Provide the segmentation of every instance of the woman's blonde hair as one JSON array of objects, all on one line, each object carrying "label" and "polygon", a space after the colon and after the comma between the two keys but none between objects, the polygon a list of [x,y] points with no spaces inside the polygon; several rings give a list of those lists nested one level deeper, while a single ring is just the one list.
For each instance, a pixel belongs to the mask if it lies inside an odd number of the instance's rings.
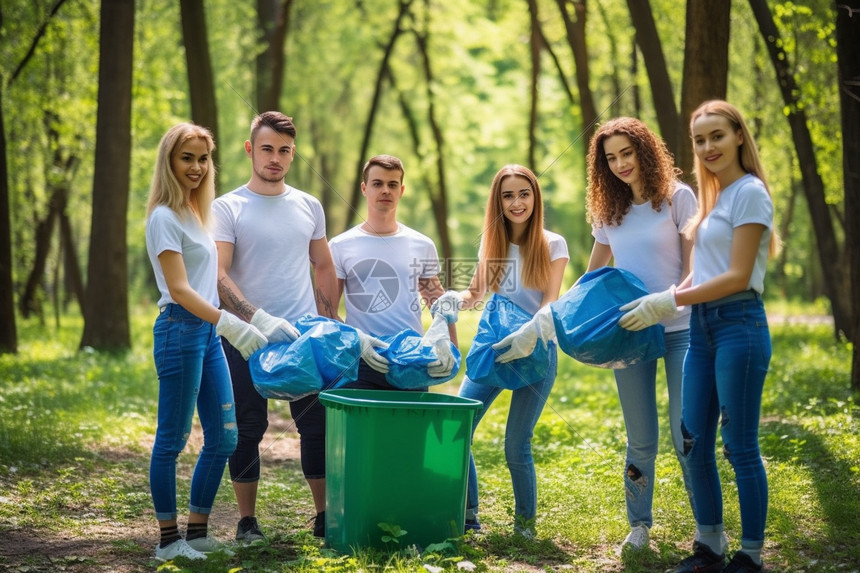
[{"label": "woman's blonde hair", "polygon": [[[184,122],[171,127],[162,138],[159,147],[147,204],[147,217],[157,205],[165,205],[181,216],[189,212],[196,213],[205,227],[209,223],[211,211],[211,205],[215,197],[215,184],[216,168],[211,156],[215,146],[212,134],[208,129],[192,123]],[[204,140],[210,155],[209,168],[197,188],[193,189],[187,197],[172,168],[172,158],[177,149],[186,141],[197,138]]]},{"label": "woman's blonde hair", "polygon": [[650,201],[652,208],[659,213],[664,200],[670,204],[676,181],[682,172],[675,167],[673,156],[663,141],[638,118],[620,117],[611,120],[601,126],[591,139],[587,156],[588,186],[586,200],[588,222],[598,227],[605,225],[618,225],[629,211],[634,197],[631,188],[614,174],[610,168],[604,147],[606,140],[614,136],[626,136],[634,150],[639,164],[639,175],[642,185],[642,195],[645,200]]},{"label": "woman's blonde hair", "polygon": [[[755,141],[740,111],[733,105],[723,100],[708,100],[703,103],[692,113],[690,121],[690,132],[691,138],[694,123],[702,116],[717,115],[725,118],[735,132],[741,131],[742,142],[738,149],[738,155],[741,167],[745,172],[753,175],[762,181],[768,194],[772,197]],[[694,153],[694,171],[696,176],[698,191],[698,211],[682,231],[688,239],[694,239],[699,225],[714,208],[721,190],[717,176],[700,162],[698,155]],[[779,243],[777,232],[774,228],[771,233],[769,249],[771,256],[777,251]]]},{"label": "woman's blonde hair", "polygon": [[505,216],[502,204],[502,184],[507,177],[518,176],[527,179],[534,196],[534,205],[532,215],[529,219],[523,241],[519,246],[524,267],[521,272],[522,284],[528,288],[540,290],[549,282],[550,271],[549,246],[543,231],[543,210],[541,189],[537,179],[533,172],[524,166],[512,164],[502,167],[494,177],[491,187],[486,209],[479,271],[483,273],[488,289],[498,293],[502,281],[512,234],[511,224]]}]

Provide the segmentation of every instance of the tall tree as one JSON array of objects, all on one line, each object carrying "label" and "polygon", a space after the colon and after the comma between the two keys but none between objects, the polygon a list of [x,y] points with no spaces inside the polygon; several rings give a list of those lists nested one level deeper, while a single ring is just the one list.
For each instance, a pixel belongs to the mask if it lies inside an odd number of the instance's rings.
[{"label": "tall tree", "polygon": [[598,116],[590,86],[590,76],[589,59],[586,41],[586,24],[587,8],[585,0],[557,0],[557,4],[565,26],[567,40],[573,54],[575,65],[575,72],[580,101],[583,126],[582,139],[586,144],[583,148],[587,149],[587,145],[596,129],[596,124]]},{"label": "tall tree", "polygon": [[[14,304],[12,262],[11,227],[11,218],[9,196],[9,188],[5,130],[3,115],[3,94],[4,90],[0,87],[0,290],[2,294],[0,298],[0,353],[17,353],[17,334]],[[0,12],[0,26],[2,26],[2,12]]]},{"label": "tall tree", "polygon": [[530,75],[530,102],[528,132],[529,141],[528,154],[529,168],[536,172],[536,157],[538,116],[539,92],[538,85],[541,74],[540,56],[543,44],[543,36],[541,31],[538,6],[536,0],[528,0],[530,19],[530,54],[531,58]]},{"label": "tall tree", "polygon": [[[419,50],[425,80],[427,103],[427,117],[436,151],[436,192],[428,186],[428,192],[439,237],[442,257],[444,261],[449,261],[454,257],[448,225],[448,204],[447,197],[448,193],[445,154],[445,142],[437,111],[435,92],[436,81],[428,47],[429,39],[429,26],[425,20],[423,32],[415,32],[416,44]],[[446,287],[450,287],[451,276],[449,272],[445,272]],[[430,14],[429,2],[425,1],[425,14]]]},{"label": "tall tree", "polygon": [[636,42],[641,51],[648,75],[656,113],[661,135],[669,150],[678,157],[681,145],[687,146],[687,139],[683,137],[673,90],[660,39],[657,30],[649,0],[627,0],[628,7],[635,30]]},{"label": "tall tree", "polygon": [[389,64],[397,40],[405,30],[403,25],[403,21],[409,13],[413,0],[398,0],[398,13],[391,33],[383,49],[383,53],[376,77],[374,91],[369,110],[355,172],[355,178],[352,188],[344,229],[349,229],[354,223],[358,210],[358,205],[361,195],[360,188],[363,166],[367,159],[366,155],[372,133],[376,115],[379,110],[384,83],[388,76]]},{"label": "tall tree", "polygon": [[852,311],[851,327],[853,344],[851,385],[854,390],[860,391],[860,321],[860,167],[857,160],[860,155],[860,0],[837,0],[836,5],[836,34],[843,145],[843,161],[846,233],[846,247],[848,255]]},{"label": "tall tree", "polygon": [[[3,92],[11,87],[32,58],[51,20],[67,0],[56,0],[47,17],[38,28],[25,54],[15,67],[5,84],[0,86],[0,353],[17,353],[17,334],[14,301],[14,291],[12,245],[12,227],[11,220],[7,147],[3,109]],[[4,29],[4,12],[0,5],[0,30]]]},{"label": "tall tree", "polygon": [[[687,0],[685,42],[682,88],[679,141],[687,141],[688,121],[693,110],[704,101],[710,99],[725,99],[727,90],[729,32],[731,2],[725,1],[712,2],[697,0]],[[692,180],[693,157],[692,146],[688,144],[680,146],[675,163],[685,172],[687,180]]]},{"label": "tall tree", "polygon": [[262,32],[263,42],[265,49],[256,58],[256,76],[257,112],[279,110],[281,93],[286,70],[286,60],[284,47],[290,24],[291,8],[294,0],[257,0],[257,10],[259,27]]},{"label": "tall tree", "polygon": [[191,116],[194,123],[206,127],[211,131],[216,142],[220,141],[218,131],[217,106],[213,74],[209,49],[206,20],[203,0],[181,0],[181,17],[191,104]]},{"label": "tall tree", "polygon": [[844,251],[839,245],[825,194],[824,185],[818,170],[814,147],[801,100],[801,91],[789,66],[789,59],[783,47],[781,36],[768,6],[766,0],[748,0],[751,6],[774,67],[785,106],[800,167],[804,190],[815,234],[820,263],[825,280],[825,288],[831,304],[834,323],[837,333],[843,333],[850,339],[854,333],[851,327],[851,291],[844,265]]},{"label": "tall tree", "polygon": [[85,304],[83,306],[85,325],[80,347],[88,346],[100,350],[125,350],[130,348],[130,339],[128,309],[128,271],[126,238],[131,146],[131,102],[135,0],[101,0],[101,6],[98,104],[92,202],[92,217]]}]

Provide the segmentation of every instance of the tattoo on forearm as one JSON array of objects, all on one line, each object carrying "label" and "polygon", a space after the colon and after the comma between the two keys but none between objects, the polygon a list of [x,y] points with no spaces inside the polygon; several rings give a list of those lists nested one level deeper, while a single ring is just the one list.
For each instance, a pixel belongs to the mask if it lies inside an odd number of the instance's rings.
[{"label": "tattoo on forearm", "polygon": [[238,296],[230,287],[223,278],[218,280],[218,292],[223,306],[224,304],[247,321],[250,321],[257,309],[257,308]]},{"label": "tattoo on forearm", "polygon": [[315,297],[318,313],[322,316],[330,318],[337,318],[337,314],[330,299],[326,297],[321,289],[317,288],[315,291]]}]

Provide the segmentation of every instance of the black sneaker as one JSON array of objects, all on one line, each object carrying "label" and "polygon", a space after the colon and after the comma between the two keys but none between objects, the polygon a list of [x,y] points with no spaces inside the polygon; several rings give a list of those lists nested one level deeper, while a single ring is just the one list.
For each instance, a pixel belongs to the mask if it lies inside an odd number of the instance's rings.
[{"label": "black sneaker", "polygon": [[751,557],[747,554],[739,550],[733,557],[722,571],[722,573],[750,573],[763,571],[763,566],[755,564]]},{"label": "black sneaker", "polygon": [[319,538],[324,538],[326,530],[325,523],[325,510],[317,513],[314,519],[313,533],[314,537]]},{"label": "black sneaker", "polygon": [[246,516],[239,521],[235,538],[237,541],[250,542],[258,540],[264,540],[265,536],[260,529],[256,518],[251,516]]},{"label": "black sneaker", "polygon": [[693,544],[694,553],[680,562],[675,568],[668,571],[667,573],[721,573],[725,564],[725,554],[719,555],[715,553],[705,544],[695,541]]},{"label": "black sneaker", "polygon": [[464,523],[464,532],[473,531],[481,531],[481,526],[477,519],[466,519]]}]

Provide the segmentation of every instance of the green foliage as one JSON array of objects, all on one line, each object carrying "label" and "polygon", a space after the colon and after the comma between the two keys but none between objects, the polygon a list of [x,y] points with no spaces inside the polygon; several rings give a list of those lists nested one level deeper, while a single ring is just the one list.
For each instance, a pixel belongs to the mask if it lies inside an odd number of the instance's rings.
[{"label": "green foliage", "polygon": [[[456,257],[474,257],[479,243],[487,191],[493,174],[505,163],[528,163],[530,57],[527,3],[517,0],[488,2],[413,2],[394,50],[367,153],[392,153],[405,159],[407,195],[399,210],[403,222],[437,239],[426,188],[437,185],[437,159],[427,114],[430,104],[415,35],[426,35],[434,81],[429,88],[444,142],[450,230]],[[5,1],[0,36],[0,71],[7,136],[16,293],[33,265],[33,229],[45,213],[49,184],[62,174],[53,168],[54,152],[81,160],[71,176],[72,195],[69,207],[77,253],[85,269],[89,237],[98,69],[99,0],[67,1],[49,23],[29,63],[12,85],[6,85],[49,13],[49,2]],[[390,38],[398,4],[389,0],[294,2],[284,50],[286,62],[281,108],[297,120],[297,155],[288,182],[326,200],[329,237],[345,225],[357,170],[366,158],[358,157],[384,46]],[[803,195],[795,193],[801,177],[775,76],[749,6],[742,0],[732,2],[729,96],[751,119],[775,196],[778,225],[795,208],[786,236],[785,277],[779,286],[783,295],[811,299],[822,292],[812,231]],[[185,56],[177,2],[138,2],[136,8],[132,159],[128,236],[130,300],[152,298],[154,290],[143,240],[144,207],[159,138],[171,124],[190,118]],[[545,192],[547,226],[569,238],[572,281],[585,267],[592,241],[584,213],[585,186],[584,142],[573,60],[556,2],[541,0],[535,3],[546,40],[557,59],[542,51],[537,110],[535,165]],[[832,7],[826,0],[770,2],[800,88],[799,99],[812,134],[829,203],[840,211],[842,196],[841,146]],[[220,193],[246,183],[250,168],[242,146],[256,108],[255,59],[265,48],[253,3],[212,0],[205,3],[219,120],[218,163]],[[635,44],[632,24],[625,3],[588,3],[587,38],[590,83],[601,122],[615,115],[635,115],[657,128],[647,72]],[[652,0],[651,4],[677,102],[682,84],[685,14],[674,0]],[[61,288],[61,256],[55,247],[50,255],[46,288]],[[418,151],[400,106],[405,97],[417,118]],[[61,134],[54,149],[46,136],[46,120]],[[558,70],[573,93],[570,100]]]},{"label": "green foliage", "polygon": [[402,529],[399,525],[381,522],[376,525],[384,532],[381,539],[384,543],[400,544],[400,538],[409,532]]}]

